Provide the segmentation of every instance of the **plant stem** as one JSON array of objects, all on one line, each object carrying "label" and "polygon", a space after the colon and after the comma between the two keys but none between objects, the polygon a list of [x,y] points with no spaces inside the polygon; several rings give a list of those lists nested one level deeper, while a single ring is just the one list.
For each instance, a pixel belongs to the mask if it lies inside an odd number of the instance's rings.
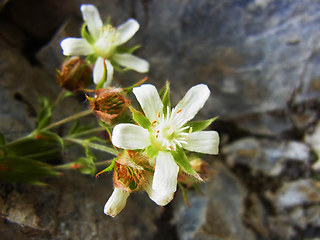
[{"label": "plant stem", "polygon": [[106,146],[101,144],[93,143],[87,140],[80,139],[68,137],[67,137],[63,139],[65,139],[65,140],[85,146],[98,150],[102,151],[107,152],[116,156],[118,155],[118,151],[116,149],[112,148]]},{"label": "plant stem", "polygon": [[40,130],[42,131],[46,131],[50,129],[63,124],[79,118],[89,115],[92,111],[89,109],[90,110],[86,110],[70,116],[59,121],[53,123],[46,127]]}]

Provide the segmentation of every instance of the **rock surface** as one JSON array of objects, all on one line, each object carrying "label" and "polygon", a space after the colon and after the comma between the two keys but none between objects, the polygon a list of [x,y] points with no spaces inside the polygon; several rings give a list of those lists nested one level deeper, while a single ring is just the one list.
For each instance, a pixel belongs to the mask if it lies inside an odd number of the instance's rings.
[{"label": "rock surface", "polygon": [[[199,116],[203,119],[219,115],[219,119],[211,126],[221,134],[221,153],[218,158],[208,158],[214,176],[201,187],[203,195],[189,191],[190,208],[186,206],[179,190],[174,201],[164,208],[158,207],[144,194],[132,194],[123,212],[114,219],[103,215],[103,206],[112,191],[111,177],[105,175],[97,179],[69,172],[57,179],[48,179],[49,187],[39,187],[1,183],[0,194],[0,233],[2,239],[157,239],[277,240],[319,239],[320,234],[319,209],[319,168],[311,167],[317,159],[320,111],[319,27],[320,21],[319,2],[311,0],[265,0],[235,0],[212,1],[207,0],[119,1],[94,0],[103,18],[111,17],[115,26],[132,16],[141,23],[140,30],[128,45],[143,44],[136,54],[150,61],[149,82],[161,87],[168,78],[171,82],[173,102],[177,102],[192,85],[206,82],[213,93]],[[39,106],[36,102],[38,92],[52,98],[58,94],[54,69],[59,67],[63,58],[59,44],[62,39],[69,36],[78,37],[82,20],[79,6],[86,1],[35,0],[29,1],[8,0],[0,2],[0,101],[0,130],[9,140],[24,135],[34,127]],[[125,86],[132,84],[146,75],[130,72],[116,75],[116,82]],[[59,111],[62,116],[86,107],[79,99],[74,98]]]}]

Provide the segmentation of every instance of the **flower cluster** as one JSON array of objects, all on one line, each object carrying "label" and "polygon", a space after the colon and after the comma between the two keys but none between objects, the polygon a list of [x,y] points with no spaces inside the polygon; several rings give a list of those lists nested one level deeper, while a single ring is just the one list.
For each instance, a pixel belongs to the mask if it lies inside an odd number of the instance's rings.
[{"label": "flower cluster", "polygon": [[[166,205],[172,200],[177,189],[177,184],[181,183],[188,187],[200,181],[207,172],[207,165],[198,157],[192,159],[187,156],[189,151],[204,154],[218,154],[219,136],[216,131],[204,131],[216,118],[203,121],[191,121],[204,105],[210,96],[210,91],[207,85],[201,84],[192,87],[175,107],[171,108],[170,97],[170,87],[168,82],[160,95],[154,85],[142,84],[146,79],[142,80],[130,88],[115,88],[110,86],[113,76],[114,70],[130,69],[143,73],[149,71],[149,63],[131,54],[135,48],[127,49],[119,46],[128,41],[139,29],[139,25],[136,20],[130,19],[116,28],[108,24],[103,24],[97,9],[92,5],[81,5],[82,16],[85,22],[82,29],[82,38],[66,38],[61,43],[63,54],[67,56],[82,55],[87,56],[87,61],[93,65],[93,81],[96,85],[94,97],[87,96],[91,109],[96,115],[101,125],[108,131],[113,145],[117,150],[99,145],[99,149],[117,155],[112,164],[100,173],[113,170],[114,191],[105,205],[104,213],[114,217],[125,207],[127,199],[133,191],[146,191],[151,199],[160,206]],[[83,68],[83,63],[78,57],[66,62],[59,80],[60,85],[76,91],[80,88],[76,84],[83,78],[77,73],[85,73],[87,78],[91,68]],[[142,111],[135,110],[127,96],[133,93],[141,107]],[[93,162],[91,154],[87,151],[88,164]],[[87,86],[87,82],[84,83],[79,86]],[[90,146],[97,148],[97,143]],[[76,143],[80,140],[71,139]]]}]

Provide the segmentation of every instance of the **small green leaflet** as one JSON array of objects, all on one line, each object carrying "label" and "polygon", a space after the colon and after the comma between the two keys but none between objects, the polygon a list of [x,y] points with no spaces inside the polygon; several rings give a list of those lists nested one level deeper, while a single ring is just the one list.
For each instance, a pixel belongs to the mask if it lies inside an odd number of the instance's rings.
[{"label": "small green leaflet", "polygon": [[157,149],[152,146],[154,145],[149,145],[145,150],[150,159],[152,159],[156,157],[158,155],[159,151],[158,149],[157,151]]},{"label": "small green leaflet", "polygon": [[132,111],[133,118],[140,126],[146,129],[149,129],[151,125],[151,122],[140,112],[131,107],[130,106],[131,113]]},{"label": "small green leaflet", "polygon": [[101,174],[105,172],[109,172],[112,171],[113,167],[114,168],[115,163],[117,159],[115,157],[112,161],[112,162],[108,167],[96,174],[96,178],[97,177]]},{"label": "small green leaflet", "polygon": [[215,121],[218,117],[215,117],[207,120],[201,121],[188,122],[186,125],[186,126],[190,126],[188,127],[192,128],[193,133],[194,132],[201,131],[208,127],[211,123]]},{"label": "small green leaflet", "polygon": [[162,95],[163,111],[163,112],[166,117],[168,113],[167,111],[169,106],[169,110],[170,108],[170,104],[171,106],[170,99],[170,85],[169,81],[167,81],[165,86],[165,90],[163,96]]},{"label": "small green leaflet", "polygon": [[182,148],[177,148],[177,150],[175,151],[170,151],[176,163],[181,166],[183,170],[187,173],[191,175],[198,175],[196,171],[194,170],[190,164],[184,151]]}]

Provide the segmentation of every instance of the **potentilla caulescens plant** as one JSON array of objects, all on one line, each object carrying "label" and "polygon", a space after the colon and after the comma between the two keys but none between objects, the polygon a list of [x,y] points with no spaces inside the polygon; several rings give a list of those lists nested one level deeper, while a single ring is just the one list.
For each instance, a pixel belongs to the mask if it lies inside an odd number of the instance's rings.
[{"label": "potentilla caulescens plant", "polygon": [[[209,88],[204,84],[196,85],[190,89],[176,107],[172,108],[170,102],[170,87],[168,82],[160,95],[153,85],[145,84],[147,77],[128,88],[116,88],[110,86],[114,70],[131,69],[140,72],[147,72],[149,68],[148,62],[131,54],[134,48],[126,49],[120,46],[129,40],[139,30],[139,24],[134,19],[130,19],[115,29],[109,24],[104,25],[95,6],[91,5],[81,5],[81,11],[85,22],[82,31],[82,38],[66,38],[61,43],[64,55],[77,57],[67,59],[63,65],[61,71],[57,74],[59,85],[72,92],[85,91],[91,109],[71,115],[56,122],[51,122],[56,105],[71,94],[64,91],[58,96],[56,101],[52,102],[45,98],[40,98],[41,108],[37,118],[38,126],[30,135],[8,143],[0,133],[0,165],[1,170],[0,179],[18,182],[22,180],[26,182],[39,184],[38,179],[42,176],[58,175],[57,169],[75,169],[84,174],[95,174],[97,166],[112,163],[99,173],[113,171],[113,182],[114,190],[104,208],[105,214],[115,217],[125,206],[129,195],[136,191],[145,191],[154,202],[161,206],[166,205],[173,199],[178,183],[182,190],[186,187],[190,187],[207,177],[208,170],[206,164],[196,155],[187,157],[188,151],[207,154],[218,154],[219,136],[216,131],[204,131],[216,118],[203,121],[191,121],[204,105],[210,94]],[[74,144],[78,144],[84,147],[86,157],[81,157],[75,161],[66,163],[59,166],[53,166],[37,161],[42,156],[50,156],[55,159],[60,151]],[[78,119],[93,113],[97,115],[100,127],[81,126]],[[98,161],[91,149],[103,151],[116,156],[112,161]],[[56,127],[71,121],[75,122],[66,134],[61,134],[51,130]],[[143,113],[132,107],[129,97],[132,92],[142,107]],[[100,138],[96,133],[106,130],[111,138],[112,145],[107,146],[108,140]],[[93,74],[93,82],[97,85],[95,90],[87,89],[91,83]],[[82,60],[78,55],[87,56],[87,62]]]},{"label": "potentilla caulescens plant", "polygon": [[82,38],[67,38],[60,42],[63,50],[63,54],[67,56],[72,56],[79,55],[88,56],[90,61],[94,61],[93,77],[94,83],[106,87],[110,86],[113,76],[114,68],[119,69],[119,66],[139,72],[144,73],[149,71],[149,63],[145,60],[137,57],[131,54],[133,49],[120,49],[119,46],[127,42],[138,30],[140,26],[136,20],[130,19],[125,22],[116,28],[113,27],[109,24],[104,25],[101,19],[98,11],[96,7],[92,5],[81,5],[81,10],[83,18],[85,22],[82,31]]},{"label": "potentilla caulescens plant", "polygon": [[[189,174],[199,179],[201,179],[194,169],[191,166],[183,149],[196,152],[210,154],[218,154],[219,136],[216,131],[201,131],[214,121],[214,119],[200,122],[189,122],[198,112],[202,108],[209,97],[210,91],[206,85],[202,84],[197,85],[191,88],[180,102],[174,108],[170,109],[169,92],[169,88],[168,84],[162,100],[153,85],[145,84],[139,87],[133,88],[133,92],[141,106],[145,115],[145,117],[133,109],[133,117],[139,125],[123,123],[115,126],[112,133],[112,142],[116,147],[129,150],[144,149],[150,158],[154,160],[154,171],[152,185],[152,190],[162,197],[165,196],[172,199],[172,196],[176,190],[179,168]],[[153,200],[160,205],[166,205],[161,202],[157,202],[157,197]]]}]

